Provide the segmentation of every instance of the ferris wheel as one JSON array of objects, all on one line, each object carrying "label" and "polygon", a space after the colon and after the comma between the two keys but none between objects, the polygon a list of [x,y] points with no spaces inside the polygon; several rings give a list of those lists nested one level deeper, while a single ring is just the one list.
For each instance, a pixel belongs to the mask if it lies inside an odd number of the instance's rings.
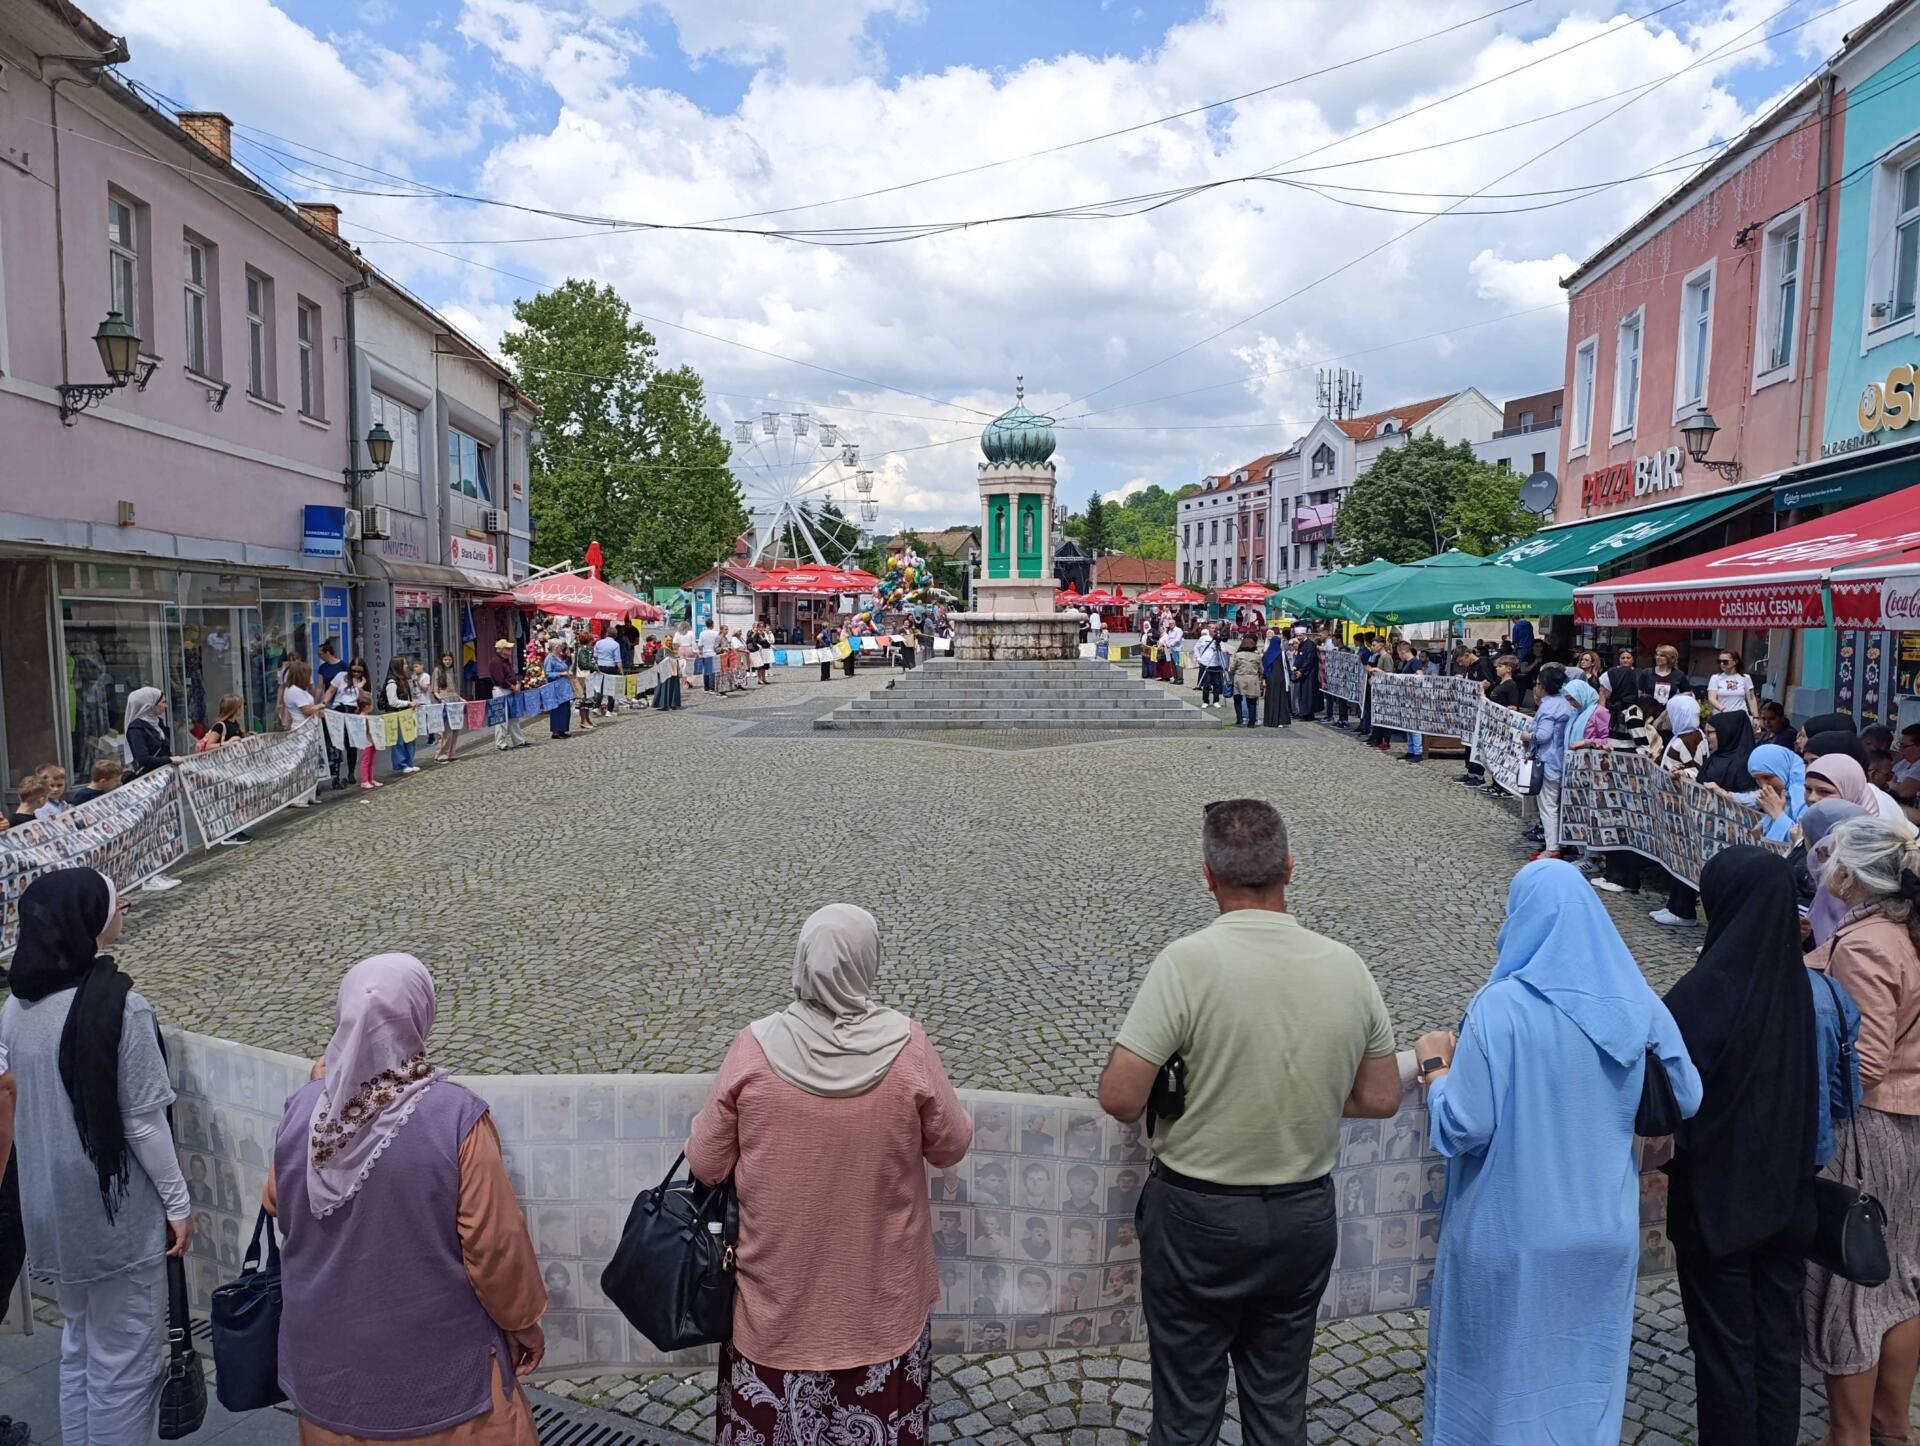
[{"label": "ferris wheel", "polygon": [[[762,411],[757,419],[735,419],[731,468],[740,485],[751,517],[751,562],[778,557],[782,550],[805,551],[814,562],[835,566],[849,563],[858,545],[865,545],[878,514],[872,471],[861,468],[859,443],[843,436],[837,424],[799,412]],[[849,521],[859,523],[857,540],[822,526],[822,510],[830,503]]]}]

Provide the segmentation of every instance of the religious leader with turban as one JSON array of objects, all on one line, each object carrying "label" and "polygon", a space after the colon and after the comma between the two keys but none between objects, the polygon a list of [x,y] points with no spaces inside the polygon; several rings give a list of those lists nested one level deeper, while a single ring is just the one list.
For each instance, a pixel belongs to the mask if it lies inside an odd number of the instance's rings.
[{"label": "religious leader with turban", "polygon": [[152,1008],[106,952],[120,936],[124,915],[113,882],[93,869],[71,868],[42,873],[22,893],[9,997],[0,1009],[0,1149],[15,1148],[26,1252],[36,1271],[52,1277],[63,1323],[59,1385],[61,1440],[83,1446],[153,1440],[165,1367],[167,1315],[166,1255],[184,1255],[192,1236],[190,1200],[165,1112],[174,1098]]},{"label": "religious leader with turban", "polygon": [[418,958],[396,952],[364,959],[347,972],[339,989],[335,1030],[313,1079],[287,1101],[263,1202],[282,1228],[282,1313],[279,1379],[300,1418],[300,1446],[345,1446],[397,1440],[440,1446],[538,1446],[537,1430],[516,1378],[538,1367],[544,1355],[545,1286],[486,1102],[433,1065],[426,1050],[436,1011],[433,980]]},{"label": "religious leader with turban", "polygon": [[921,1025],[871,997],[881,963],[880,927],[870,912],[834,903],[814,912],[801,927],[792,974],[792,1004],[738,1032],[692,1129],[685,1156],[696,1179],[711,1185],[733,1178],[741,1210],[733,1330],[720,1359],[717,1433],[720,1440],[924,1439],[928,1422],[932,1309],[941,1292],[936,1253],[965,1255],[968,1240],[958,1213],[934,1233],[925,1168],[957,1165],[972,1141],[972,1124]]}]

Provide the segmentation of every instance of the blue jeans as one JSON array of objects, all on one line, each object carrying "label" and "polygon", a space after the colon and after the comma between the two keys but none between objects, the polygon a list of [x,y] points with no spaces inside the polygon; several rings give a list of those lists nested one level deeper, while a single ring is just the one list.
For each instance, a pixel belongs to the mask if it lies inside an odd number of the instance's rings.
[{"label": "blue jeans", "polygon": [[1423,757],[1423,739],[1421,734],[1410,733],[1406,735],[1406,757]]},{"label": "blue jeans", "polygon": [[390,747],[390,764],[392,771],[397,773],[404,769],[413,765],[416,743],[402,739]]},{"label": "blue jeans", "polygon": [[1249,727],[1257,726],[1261,701],[1260,697],[1235,694],[1236,722]]}]

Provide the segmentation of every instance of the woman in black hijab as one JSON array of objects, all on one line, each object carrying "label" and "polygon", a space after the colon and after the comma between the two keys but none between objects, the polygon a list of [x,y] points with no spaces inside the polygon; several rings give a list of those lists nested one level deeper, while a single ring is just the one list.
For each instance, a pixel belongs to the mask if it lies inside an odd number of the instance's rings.
[{"label": "woman in black hijab", "polygon": [[83,1423],[87,1440],[140,1441],[153,1438],[165,1360],[166,1292],[164,1256],[184,1254],[191,1240],[191,1204],[164,1111],[174,1096],[151,1007],[104,951],[119,937],[122,916],[113,884],[92,869],[62,869],[39,875],[22,893],[10,996],[0,1008],[0,1046],[15,1093],[13,1108],[24,1234],[30,1260],[53,1279],[58,1303],[69,1324],[60,1382],[63,1421]]},{"label": "woman in black hijab", "polygon": [[1697,964],[1670,990],[1665,1002],[1703,1079],[1703,1105],[1676,1135],[1676,1154],[1665,1167],[1670,1179],[1667,1233],[1672,1240],[1695,1366],[1700,1446],[1792,1446],[1798,1439],[1800,1397],[1798,1303],[1805,1263],[1795,1244],[1810,1230],[1820,1077],[1810,979],[1802,961],[1792,869],[1785,859],[1755,846],[1738,846],[1716,853],[1703,870],[1700,890],[1710,924]]},{"label": "woman in black hijab", "polygon": [[1713,735],[1713,750],[1699,771],[1698,780],[1704,784],[1711,784],[1730,794],[1752,793],[1758,789],[1747,768],[1747,760],[1754,746],[1751,716],[1743,711],[1721,711],[1712,715],[1706,725]]}]

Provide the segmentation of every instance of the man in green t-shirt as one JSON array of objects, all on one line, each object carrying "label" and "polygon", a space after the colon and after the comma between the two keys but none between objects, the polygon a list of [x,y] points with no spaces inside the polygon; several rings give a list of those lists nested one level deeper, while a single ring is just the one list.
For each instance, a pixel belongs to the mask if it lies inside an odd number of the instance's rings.
[{"label": "man in green t-shirt", "polygon": [[1305,1396],[1315,1317],[1337,1250],[1332,1180],[1341,1117],[1386,1118],[1395,1113],[1401,1093],[1391,1021],[1371,975],[1352,949],[1306,930],[1286,911],[1285,890],[1293,871],[1284,821],[1272,804],[1245,798],[1208,805],[1203,826],[1204,875],[1221,913],[1207,928],[1170,944],[1154,961],[1126,1018],[1100,1084],[1099,1103],[1114,1118],[1129,1122],[1142,1116],[1162,1065],[1177,1054],[1186,1066],[1186,1109],[1178,1120],[1157,1120],[1149,1143],[1154,1159],[1139,1209],[1143,1303],[1149,1338],[1154,1405],[1151,1446],[1214,1442],[1224,1411],[1229,1356],[1234,1364],[1246,1438],[1276,1443],[1304,1441]]}]

